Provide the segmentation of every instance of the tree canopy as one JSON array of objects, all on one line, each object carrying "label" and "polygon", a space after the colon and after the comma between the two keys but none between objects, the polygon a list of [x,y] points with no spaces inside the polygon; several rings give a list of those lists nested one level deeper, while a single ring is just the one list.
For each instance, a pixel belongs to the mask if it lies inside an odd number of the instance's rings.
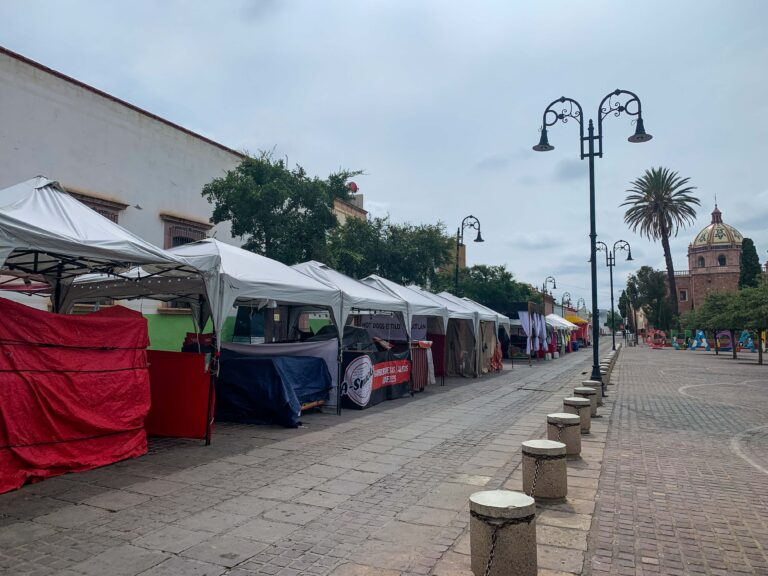
[{"label": "tree canopy", "polygon": [[329,242],[330,264],[343,273],[359,279],[373,272],[400,284],[430,285],[437,279],[436,270],[447,264],[450,259],[453,239],[447,236],[443,223],[414,225],[393,223],[387,218],[374,218],[367,220],[350,218],[330,234]]},{"label": "tree canopy", "polygon": [[248,156],[235,168],[204,186],[202,194],[214,207],[211,219],[213,223],[231,221],[232,235],[244,239],[244,248],[288,264],[314,259],[327,260],[327,234],[338,225],[333,210],[334,197],[346,198],[348,192],[343,184],[350,178],[362,172],[342,170],[323,180],[309,176],[300,165],[290,170],[283,159],[275,160],[270,153],[263,152],[257,157]]},{"label": "tree canopy", "polygon": [[435,285],[436,291],[447,290],[461,297],[465,296],[500,313],[507,313],[514,310],[512,303],[531,300],[534,298],[534,290],[531,285],[515,280],[514,275],[503,266],[475,265],[475,266],[459,269],[459,288],[457,292],[454,287],[454,271],[453,267],[443,270],[440,274]]},{"label": "tree canopy", "polygon": [[637,296],[637,306],[642,308],[651,324],[657,329],[669,329],[671,322],[672,316],[667,295],[667,287],[664,272],[655,270],[649,266],[642,266],[636,273],[629,276],[627,283],[627,296],[631,298],[636,292]]},{"label": "tree canopy", "polygon": [[753,241],[749,238],[743,238],[740,262],[739,288],[752,287],[757,287],[761,281],[762,271],[760,261]]},{"label": "tree canopy", "polygon": [[704,301],[698,308],[683,315],[681,321],[686,328],[711,330],[722,329],[765,329],[768,325],[768,283],[762,282],[756,287],[748,287],[736,292],[717,292],[708,294]]}]

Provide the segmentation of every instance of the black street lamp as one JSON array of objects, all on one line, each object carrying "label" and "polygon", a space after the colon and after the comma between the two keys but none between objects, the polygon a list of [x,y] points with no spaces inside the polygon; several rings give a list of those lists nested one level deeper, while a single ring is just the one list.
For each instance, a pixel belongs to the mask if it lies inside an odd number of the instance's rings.
[{"label": "black street lamp", "polygon": [[571,304],[571,294],[567,291],[562,294],[561,299],[561,308],[564,315],[565,313],[565,308],[566,304],[569,305]]},{"label": "black street lamp", "polygon": [[480,222],[476,217],[469,215],[463,219],[461,225],[457,230],[455,264],[455,274],[454,291],[458,297],[459,281],[459,252],[460,248],[463,244],[464,236],[464,231],[466,228],[477,229],[477,236],[473,242],[485,242],[481,235]]},{"label": "black street lamp", "polygon": [[[592,119],[588,121],[587,134],[585,138],[582,107],[577,101],[570,98],[562,97],[552,102],[544,111],[539,145],[532,147],[536,151],[550,151],[555,148],[548,143],[547,127],[555,125],[559,121],[566,124],[570,118],[578,122],[580,129],[580,159],[589,159],[591,267],[593,330],[593,362],[591,379],[602,382],[599,366],[599,319],[597,295],[596,236],[594,158],[603,156],[602,121],[610,114],[618,117],[623,113],[636,117],[636,132],[627,140],[634,143],[646,142],[653,137],[644,130],[641,104],[637,95],[629,91],[617,89],[604,97],[598,107],[598,127],[596,135]],[[597,141],[597,150],[594,149]]]},{"label": "black street lamp", "polygon": [[604,251],[606,254],[606,266],[609,267],[611,306],[610,313],[611,317],[612,349],[616,350],[614,318],[613,316],[614,308],[613,268],[616,264],[616,250],[625,250],[628,254],[626,261],[632,261],[631,248],[630,244],[626,241],[622,240],[618,240],[613,245],[612,249],[609,249],[607,245],[601,241],[597,241],[597,251]]},{"label": "black street lamp", "polygon": [[576,307],[577,312],[583,308],[586,308],[586,303],[584,299],[582,298],[580,298],[577,300]]},{"label": "black street lamp", "polygon": [[[542,287],[542,304],[544,308],[544,312],[546,313],[546,299],[545,297],[547,293],[547,285],[550,284],[552,285],[552,290],[556,290],[556,279],[552,276],[547,276],[544,281]],[[554,311],[554,296],[553,294],[553,313]]]}]

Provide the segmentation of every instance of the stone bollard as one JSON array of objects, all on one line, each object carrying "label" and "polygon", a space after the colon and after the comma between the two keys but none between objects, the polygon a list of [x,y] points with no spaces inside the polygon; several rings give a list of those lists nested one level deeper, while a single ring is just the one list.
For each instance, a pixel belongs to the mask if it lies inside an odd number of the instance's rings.
[{"label": "stone bollard", "polygon": [[567,490],[566,445],[562,442],[540,439],[526,441],[522,443],[523,487],[524,492],[535,499],[554,500],[566,499]]},{"label": "stone bollard", "polygon": [[600,368],[601,377],[604,383],[608,385],[611,384],[610,379],[610,371],[608,367],[604,365],[601,365]]},{"label": "stone bollard", "polygon": [[534,499],[522,493],[504,490],[492,490],[473,493],[469,498],[470,508],[470,533],[471,567],[473,574],[480,576],[536,576],[538,572],[535,514],[536,508]]},{"label": "stone bollard", "polygon": [[586,387],[593,387],[596,391],[596,398],[597,406],[603,406],[603,388],[601,382],[594,380],[586,380],[581,382],[581,386]]},{"label": "stone bollard", "polygon": [[591,417],[597,417],[597,391],[591,387],[583,386],[574,388],[574,397],[581,397],[590,400],[590,413]]},{"label": "stone bollard", "polygon": [[584,434],[589,434],[591,426],[591,416],[590,411],[591,403],[587,398],[573,397],[568,397],[563,400],[564,408],[563,412],[580,415],[581,433]]},{"label": "stone bollard", "polygon": [[566,456],[573,458],[579,457],[581,450],[580,416],[562,412],[547,414],[547,431],[548,439],[564,443],[566,446]]}]

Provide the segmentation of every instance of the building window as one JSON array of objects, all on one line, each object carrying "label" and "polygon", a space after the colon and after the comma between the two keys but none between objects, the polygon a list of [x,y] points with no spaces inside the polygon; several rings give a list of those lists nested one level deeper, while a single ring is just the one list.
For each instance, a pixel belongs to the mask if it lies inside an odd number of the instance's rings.
[{"label": "building window", "polygon": [[701,268],[705,267],[705,260],[703,256],[699,256],[697,261],[697,265],[700,269]]},{"label": "building window", "polygon": [[165,214],[161,214],[161,218],[165,223],[164,248],[167,249],[180,246],[207,238],[207,234],[212,227],[212,225],[206,223],[186,219]]},{"label": "building window", "polygon": [[101,215],[115,223],[118,223],[119,217],[119,213],[127,208],[127,204],[122,203],[85,194],[68,189],[69,194],[76,199]]},{"label": "building window", "polygon": [[[205,239],[212,225],[202,222],[190,220],[175,216],[161,213],[160,217],[163,221],[165,226],[164,243],[164,249],[173,248],[201,240]],[[166,307],[167,313],[171,313],[176,309],[180,314],[190,310],[191,306],[187,302],[170,301]]]},{"label": "building window", "polygon": [[684,302],[688,300],[687,294],[687,290],[680,290],[679,293],[679,300],[682,302]]},{"label": "building window", "polygon": [[721,254],[721,255],[718,256],[718,265],[722,267],[725,266],[726,266],[727,262],[726,260],[726,256]]}]

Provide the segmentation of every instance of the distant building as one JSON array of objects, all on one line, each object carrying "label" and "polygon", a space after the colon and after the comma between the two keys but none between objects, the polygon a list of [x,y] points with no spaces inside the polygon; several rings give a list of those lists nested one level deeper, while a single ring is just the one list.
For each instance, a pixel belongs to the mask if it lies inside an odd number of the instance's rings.
[{"label": "distant building", "polygon": [[740,271],[740,261],[743,236],[738,230],[723,222],[722,213],[716,205],[711,215],[711,223],[699,232],[689,246],[688,251],[689,270],[675,271],[675,278],[679,312],[683,313],[700,306],[709,293],[737,291]]}]

